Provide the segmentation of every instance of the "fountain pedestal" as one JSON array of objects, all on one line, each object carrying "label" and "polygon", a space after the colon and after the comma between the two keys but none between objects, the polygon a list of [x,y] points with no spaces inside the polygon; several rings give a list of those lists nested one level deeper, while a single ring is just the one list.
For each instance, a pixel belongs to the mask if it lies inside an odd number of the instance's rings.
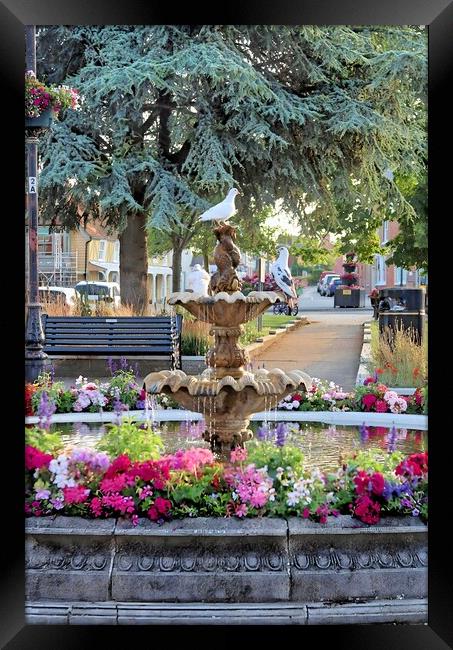
[{"label": "fountain pedestal", "polygon": [[182,306],[198,319],[213,325],[210,332],[214,337],[214,345],[208,352],[206,358],[208,368],[198,376],[187,375],[179,370],[150,373],[144,380],[146,391],[153,394],[164,393],[172,396],[179,404],[190,410],[203,413],[207,428],[204,436],[218,452],[226,453],[236,446],[241,446],[253,436],[249,428],[250,415],[276,407],[278,402],[293,391],[305,392],[311,384],[311,378],[306,373],[296,370],[286,373],[277,368],[270,371],[262,369],[252,372],[246,370],[249,359],[247,352],[238,342],[243,324],[256,318],[281,298],[276,292],[250,292],[247,296],[236,289],[241,286],[235,270],[240,260],[240,252],[234,244],[235,230],[225,224],[214,229],[218,240],[214,255],[218,269],[211,280],[210,289],[215,294],[209,296],[186,292],[173,293],[168,304]]}]

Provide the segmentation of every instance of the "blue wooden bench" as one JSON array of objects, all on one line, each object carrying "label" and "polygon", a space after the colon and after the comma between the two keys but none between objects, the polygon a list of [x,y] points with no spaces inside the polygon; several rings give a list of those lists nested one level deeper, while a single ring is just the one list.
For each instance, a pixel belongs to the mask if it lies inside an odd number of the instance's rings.
[{"label": "blue wooden bench", "polygon": [[47,355],[66,357],[85,355],[100,356],[144,356],[169,357],[171,369],[181,369],[181,345],[182,315],[171,317],[162,316],[154,317],[55,317],[43,314],[42,321],[45,338],[44,351]]}]

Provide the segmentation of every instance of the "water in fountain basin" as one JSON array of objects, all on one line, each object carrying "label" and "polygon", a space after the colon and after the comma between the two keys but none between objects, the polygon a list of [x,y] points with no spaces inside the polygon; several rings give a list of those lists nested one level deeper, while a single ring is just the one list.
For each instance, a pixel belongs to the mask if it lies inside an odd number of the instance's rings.
[{"label": "water in fountain basin", "polygon": [[[307,467],[317,467],[325,471],[335,471],[342,461],[361,449],[377,449],[383,458],[391,447],[406,454],[427,450],[428,439],[426,431],[399,429],[392,435],[391,429],[383,427],[367,427],[367,437],[361,436],[360,427],[350,426],[331,426],[311,422],[309,423],[287,423],[290,431],[286,439],[286,444],[293,444],[303,450]],[[203,421],[191,422],[168,422],[155,425],[162,437],[166,453],[173,453],[179,448],[203,447],[208,449],[210,444],[202,439],[202,432],[207,428]],[[78,447],[80,448],[93,447],[106,431],[105,425],[94,423],[60,423],[52,425],[51,430],[61,432],[63,442],[66,448]],[[263,426],[264,422],[251,422],[250,427],[255,433],[259,427]],[[274,427],[273,423],[267,423],[271,432]]]}]

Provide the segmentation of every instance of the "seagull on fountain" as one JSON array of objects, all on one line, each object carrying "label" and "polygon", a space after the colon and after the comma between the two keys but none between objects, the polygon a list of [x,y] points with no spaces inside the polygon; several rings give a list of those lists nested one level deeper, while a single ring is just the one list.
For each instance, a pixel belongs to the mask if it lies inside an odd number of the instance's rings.
[{"label": "seagull on fountain", "polygon": [[291,298],[297,299],[297,294],[295,290],[294,283],[288,264],[289,252],[287,248],[283,247],[278,247],[278,258],[270,265],[270,272],[276,283],[283,292]]},{"label": "seagull on fountain", "polygon": [[234,215],[237,211],[234,203],[236,195],[240,193],[238,189],[232,188],[228,193],[224,200],[208,209],[199,217],[199,221],[209,221],[224,222]]}]

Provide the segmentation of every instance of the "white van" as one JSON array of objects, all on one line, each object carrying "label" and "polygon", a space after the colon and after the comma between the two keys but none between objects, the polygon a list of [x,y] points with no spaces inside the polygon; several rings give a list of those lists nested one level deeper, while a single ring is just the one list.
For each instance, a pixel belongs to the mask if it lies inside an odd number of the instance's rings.
[{"label": "white van", "polygon": [[79,297],[87,297],[88,301],[93,302],[100,300],[104,300],[108,302],[113,302],[115,306],[119,306],[121,302],[120,291],[120,285],[115,282],[89,281],[81,281],[75,285],[74,289],[79,295]]},{"label": "white van", "polygon": [[40,301],[50,303],[56,303],[60,302],[64,305],[73,306],[76,299],[76,293],[74,288],[55,286],[39,286],[39,297]]}]

